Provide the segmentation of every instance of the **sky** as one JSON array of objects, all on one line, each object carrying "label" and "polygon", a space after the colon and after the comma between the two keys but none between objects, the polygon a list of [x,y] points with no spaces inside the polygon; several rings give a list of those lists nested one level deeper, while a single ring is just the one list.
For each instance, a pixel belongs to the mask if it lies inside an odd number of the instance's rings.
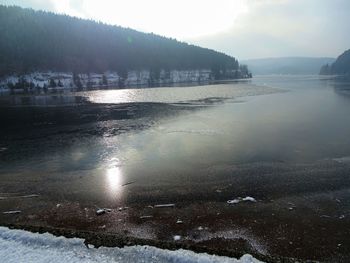
[{"label": "sky", "polygon": [[240,59],[295,56],[320,57],[336,57],[346,50],[350,48],[350,0],[0,0],[0,4],[28,7],[38,10],[45,10],[104,22],[110,24],[123,26],[146,32],[151,32],[201,46],[217,50]]}]

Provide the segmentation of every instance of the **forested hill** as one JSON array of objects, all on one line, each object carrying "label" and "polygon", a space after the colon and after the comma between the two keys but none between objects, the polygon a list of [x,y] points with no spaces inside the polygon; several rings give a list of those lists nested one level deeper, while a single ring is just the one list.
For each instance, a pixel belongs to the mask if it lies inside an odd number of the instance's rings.
[{"label": "forested hill", "polygon": [[350,75],[350,49],[349,49],[339,56],[334,63],[325,65],[321,68],[320,73],[322,75],[332,74],[343,75]]},{"label": "forested hill", "polygon": [[238,61],[234,58],[216,51],[195,46],[153,34],[147,34],[130,29],[67,16],[17,7],[0,6],[0,76],[12,74],[23,74],[35,71],[53,71],[81,73],[115,71],[122,76],[131,70],[147,70],[151,71],[168,70],[183,70],[210,69],[215,79],[230,77],[243,77],[248,75],[246,67],[240,67]]}]

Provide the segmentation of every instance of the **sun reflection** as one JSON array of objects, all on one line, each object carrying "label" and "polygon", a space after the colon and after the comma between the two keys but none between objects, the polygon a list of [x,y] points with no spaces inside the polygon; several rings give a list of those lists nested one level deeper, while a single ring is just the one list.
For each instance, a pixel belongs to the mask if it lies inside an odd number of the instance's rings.
[{"label": "sun reflection", "polygon": [[143,99],[143,90],[131,89],[120,89],[118,90],[99,90],[98,92],[94,91],[89,91],[84,94],[88,99],[90,101],[94,103],[125,103],[138,101],[142,101]]},{"label": "sun reflection", "polygon": [[120,196],[122,191],[121,183],[122,181],[122,175],[121,168],[119,167],[113,167],[106,170],[106,177],[107,187],[110,193],[114,196]]}]

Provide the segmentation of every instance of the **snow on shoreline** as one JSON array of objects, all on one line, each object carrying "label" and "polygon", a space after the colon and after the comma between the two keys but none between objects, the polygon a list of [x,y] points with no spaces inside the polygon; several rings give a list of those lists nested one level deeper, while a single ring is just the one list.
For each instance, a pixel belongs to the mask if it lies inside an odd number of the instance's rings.
[{"label": "snow on shoreline", "polygon": [[52,263],[59,262],[73,263],[78,262],[87,262],[91,263],[96,262],[102,263],[107,262],[164,262],[195,262],[199,263],[204,262],[222,262],[245,263],[257,263],[261,262],[247,254],[238,259],[198,253],[182,249],[174,251],[166,250],[148,246],[133,246],[121,248],[108,248],[104,247],[98,248],[87,248],[84,244],[84,240],[77,238],[56,237],[48,233],[42,234],[33,233],[22,230],[12,230],[6,227],[0,227],[0,254],[1,262],[6,263],[15,263],[48,262]]},{"label": "snow on shoreline", "polygon": [[[147,86],[151,84],[159,85],[180,83],[199,82],[207,82],[212,80],[212,72],[208,69],[200,69],[196,70],[171,70],[169,71],[161,70],[157,79],[154,78],[149,70],[134,71],[130,71],[123,77],[116,72],[95,73],[85,74],[77,74],[76,77],[80,80],[82,87],[87,88],[110,86],[117,87],[121,86],[125,87],[138,86]],[[0,90],[9,90],[9,84],[14,85],[22,79],[32,84],[34,88],[43,88],[45,87],[50,88],[50,83],[53,79],[58,88],[72,88],[76,86],[76,79],[74,80],[73,73],[67,72],[35,72],[19,76],[13,75],[1,78],[0,79]]]}]

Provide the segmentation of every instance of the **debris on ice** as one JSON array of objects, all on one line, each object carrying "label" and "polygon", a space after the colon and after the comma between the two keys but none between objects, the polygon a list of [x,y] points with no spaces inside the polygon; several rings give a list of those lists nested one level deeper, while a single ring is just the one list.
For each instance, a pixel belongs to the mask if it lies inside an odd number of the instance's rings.
[{"label": "debris on ice", "polygon": [[252,197],[246,196],[248,197],[246,197],[241,200],[246,201],[256,202],[256,199]]},{"label": "debris on ice", "polygon": [[240,197],[230,200],[227,201],[228,204],[237,204],[241,202],[248,202],[246,201],[252,202],[256,202],[256,199],[252,197],[248,196],[244,198]]},{"label": "debris on ice", "polygon": [[126,183],[125,183],[120,186],[125,186],[135,183],[135,181],[131,181]]},{"label": "debris on ice", "polygon": [[18,214],[22,212],[19,210],[10,210],[12,211],[6,211],[2,213],[4,214]]},{"label": "debris on ice", "polygon": [[151,215],[143,215],[145,216],[140,216],[140,219],[146,219],[153,218],[153,216]]},{"label": "debris on ice", "polygon": [[97,210],[96,211],[97,216],[98,215],[101,215],[107,212],[103,209],[99,209]]},{"label": "debris on ice", "polygon": [[32,198],[39,197],[39,195],[37,194],[29,194],[31,195],[26,195],[10,196],[4,196],[0,197],[0,200],[10,199],[19,198]]},{"label": "debris on ice", "polygon": [[332,216],[326,215],[322,215],[319,217],[324,218],[330,218]]},{"label": "debris on ice", "polygon": [[101,215],[107,212],[112,212],[112,209],[107,208],[104,208],[96,210],[96,214],[99,215]]},{"label": "debris on ice", "polygon": [[154,208],[164,208],[171,207],[175,207],[175,204],[158,204],[160,205],[155,205]]},{"label": "debris on ice", "polygon": [[181,240],[181,236],[180,235],[176,235],[173,237],[174,241],[178,241]]}]

